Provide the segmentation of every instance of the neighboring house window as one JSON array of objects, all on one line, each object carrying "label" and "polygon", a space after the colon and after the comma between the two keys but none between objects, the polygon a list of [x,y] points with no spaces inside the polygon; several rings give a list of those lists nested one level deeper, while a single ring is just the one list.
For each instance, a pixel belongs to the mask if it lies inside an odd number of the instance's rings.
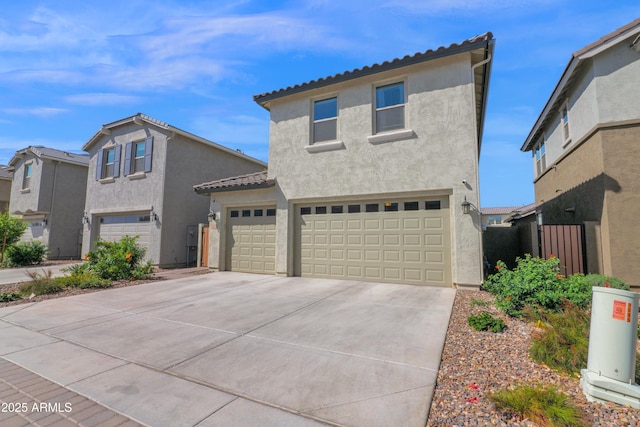
[{"label": "neighboring house window", "polygon": [[26,189],[30,188],[30,181],[32,174],[32,163],[30,163],[25,165],[24,169],[24,173],[22,189]]},{"label": "neighboring house window", "polygon": [[403,129],[405,126],[405,117],[404,109],[405,99],[404,82],[401,82],[388,85],[377,87],[375,94],[375,103],[376,107],[375,116],[375,129],[377,133],[398,129]]},{"label": "neighboring house window", "polygon": [[571,137],[570,136],[569,119],[568,114],[568,108],[566,104],[562,107],[561,112],[562,131],[563,141],[565,144],[569,142],[570,142]]},{"label": "neighboring house window", "polygon": [[120,172],[120,164],[121,146],[117,145],[113,147],[101,150],[98,152],[96,172],[96,180],[107,178],[114,178],[119,176]]},{"label": "neighboring house window", "polygon": [[546,168],[546,163],[545,144],[543,139],[535,146],[534,153],[535,161],[536,165],[536,169],[537,175],[541,175]]},{"label": "neighboring house window", "polygon": [[323,100],[315,101],[313,105],[313,131],[312,142],[314,143],[337,140],[337,97]]},{"label": "neighboring house window", "polygon": [[152,164],[153,141],[153,137],[147,137],[144,141],[130,142],[126,144],[125,149],[124,169],[123,174],[127,175],[144,172],[150,172]]}]

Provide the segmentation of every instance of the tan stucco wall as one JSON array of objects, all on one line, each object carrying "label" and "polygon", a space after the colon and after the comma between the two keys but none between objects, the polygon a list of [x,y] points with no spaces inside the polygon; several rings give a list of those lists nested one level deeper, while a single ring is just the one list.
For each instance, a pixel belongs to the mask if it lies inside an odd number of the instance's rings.
[{"label": "tan stucco wall", "polygon": [[[277,271],[293,274],[293,241],[294,225],[292,209],[300,201],[339,198],[382,198],[400,194],[444,195],[450,198],[452,234],[452,274],[454,283],[463,286],[479,286],[482,280],[481,255],[481,224],[479,211],[467,216],[462,214],[461,204],[465,197],[475,206],[479,206],[478,181],[478,157],[475,115],[474,85],[472,79],[470,54],[466,53],[424,63],[278,99],[271,101],[269,176],[277,180],[282,197],[278,205],[277,240],[289,242],[278,246]],[[412,137],[381,143],[369,143],[367,137],[373,134],[373,99],[375,85],[404,81],[407,95],[405,128],[413,130]],[[305,149],[310,143],[311,108],[313,100],[338,95],[338,139],[344,143],[344,149],[311,153]]]},{"label": "tan stucco wall", "polygon": [[0,212],[5,212],[8,208],[11,194],[12,180],[8,179],[0,179]]}]

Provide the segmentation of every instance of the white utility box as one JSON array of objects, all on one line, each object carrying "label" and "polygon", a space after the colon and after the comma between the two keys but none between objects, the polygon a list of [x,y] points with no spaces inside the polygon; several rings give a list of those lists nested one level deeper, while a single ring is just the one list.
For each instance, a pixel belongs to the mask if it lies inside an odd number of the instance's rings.
[{"label": "white utility box", "polygon": [[617,289],[598,287],[593,287],[593,292],[587,369],[581,371],[581,381],[582,388],[588,400],[610,401],[640,409],[640,386],[635,383],[636,349],[638,318],[638,303],[640,295],[633,292]]}]

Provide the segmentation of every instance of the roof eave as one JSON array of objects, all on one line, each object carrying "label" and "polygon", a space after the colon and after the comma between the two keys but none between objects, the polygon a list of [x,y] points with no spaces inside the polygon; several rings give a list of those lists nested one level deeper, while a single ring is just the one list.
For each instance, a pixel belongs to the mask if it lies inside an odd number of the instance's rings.
[{"label": "roof eave", "polygon": [[237,186],[231,186],[211,188],[205,188],[194,186],[194,191],[198,194],[204,195],[206,194],[226,192],[237,191],[250,190],[266,188],[273,187],[275,184],[275,180],[269,180],[268,182],[264,182],[259,184],[248,184]]}]

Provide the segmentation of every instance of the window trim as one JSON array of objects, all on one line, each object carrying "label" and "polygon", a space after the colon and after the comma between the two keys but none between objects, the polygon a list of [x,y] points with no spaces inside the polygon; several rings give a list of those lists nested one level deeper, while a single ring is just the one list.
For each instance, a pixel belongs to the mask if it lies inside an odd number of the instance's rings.
[{"label": "window trim", "polygon": [[25,162],[24,167],[22,186],[21,190],[25,192],[30,189],[30,182],[33,175],[33,160],[27,162]]},{"label": "window trim", "polygon": [[[109,145],[101,148],[98,153],[96,161],[96,180],[102,182],[113,182],[114,179],[120,176],[120,160],[122,145]],[[113,171],[112,175],[106,177],[106,169],[108,156],[106,153],[112,150],[114,151]]]},{"label": "window trim", "polygon": [[547,167],[546,162],[546,147],[544,137],[543,135],[534,146],[533,153],[534,165],[534,169],[537,177],[542,175],[546,171]]},{"label": "window trim", "polygon": [[[124,162],[123,175],[127,176],[131,179],[141,178],[146,176],[146,173],[152,172],[153,142],[153,136],[148,136],[147,138],[135,140],[130,142],[127,142],[125,146],[125,157]],[[144,155],[136,158],[136,149],[138,144],[144,143]],[[136,160],[143,159],[141,170],[136,170]]]},{"label": "window trim", "polygon": [[[326,96],[321,98],[311,99],[311,120],[310,145],[322,144],[329,142],[338,141],[338,136],[339,99],[337,94],[332,94],[334,95]],[[335,134],[334,138],[320,141],[316,141],[316,135],[315,128],[317,123],[327,123],[331,121],[335,121]],[[316,104],[323,102],[329,101],[331,100],[335,100],[335,116],[325,118],[321,119],[316,119]]]},{"label": "window trim", "polygon": [[[372,131],[372,135],[380,135],[392,132],[396,132],[409,129],[407,121],[407,111],[406,107],[408,103],[408,92],[407,90],[408,86],[406,77],[399,80],[393,80],[375,83],[373,86],[372,105],[373,112],[372,117],[372,122],[373,126]],[[402,125],[403,126],[385,130],[378,130],[377,113],[380,111],[395,109],[401,107],[403,110],[403,120]],[[402,84],[403,90],[403,103],[377,108],[378,90],[382,88],[397,85]]]},{"label": "window trim", "polygon": [[562,105],[560,109],[560,122],[562,139],[563,143],[562,148],[566,147],[571,141],[571,131],[570,118],[569,114],[568,99]]}]

